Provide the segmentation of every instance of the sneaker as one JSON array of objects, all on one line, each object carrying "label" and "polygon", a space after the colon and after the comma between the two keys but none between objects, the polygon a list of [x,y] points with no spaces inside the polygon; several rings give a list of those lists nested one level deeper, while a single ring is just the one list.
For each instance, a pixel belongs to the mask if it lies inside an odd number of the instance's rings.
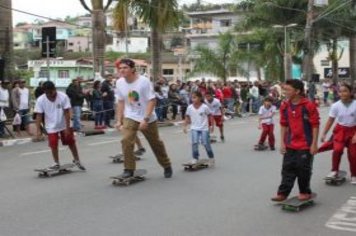
[{"label": "sneaker", "polygon": [[330,178],[336,178],[338,173],[337,171],[332,171],[325,177]]},{"label": "sneaker", "polygon": [[173,174],[173,171],[171,166],[164,168],[164,177],[167,178],[171,178]]},{"label": "sneaker", "polygon": [[312,194],[311,196],[311,194],[300,193],[298,197],[298,200],[301,201],[306,201],[310,199],[311,199]]},{"label": "sneaker", "polygon": [[198,160],[194,158],[192,159],[187,163],[193,165],[197,164]]},{"label": "sneaker", "polygon": [[55,164],[47,168],[53,170],[58,170],[60,168],[60,164],[59,163],[55,163]]},{"label": "sneaker", "polygon": [[81,161],[73,160],[73,164],[75,164],[79,169],[84,171],[85,170],[87,169],[79,162]]},{"label": "sneaker", "polygon": [[134,174],[134,170],[125,169],[122,175],[120,176],[123,178],[128,178],[133,176]]},{"label": "sneaker", "polygon": [[145,148],[139,148],[138,150],[133,153],[136,155],[142,155],[146,152]]},{"label": "sneaker", "polygon": [[270,147],[271,152],[272,151],[275,151],[275,147]]},{"label": "sneaker", "polygon": [[271,198],[271,201],[280,202],[285,201],[287,198],[288,197],[282,194],[277,194],[277,196]]},{"label": "sneaker", "polygon": [[215,165],[215,159],[213,158],[209,158],[208,165],[212,167]]},{"label": "sneaker", "polygon": [[351,179],[351,184],[356,185],[356,176],[352,176]]},{"label": "sneaker", "polygon": [[221,136],[220,138],[222,142],[225,142],[225,140],[224,136]]}]

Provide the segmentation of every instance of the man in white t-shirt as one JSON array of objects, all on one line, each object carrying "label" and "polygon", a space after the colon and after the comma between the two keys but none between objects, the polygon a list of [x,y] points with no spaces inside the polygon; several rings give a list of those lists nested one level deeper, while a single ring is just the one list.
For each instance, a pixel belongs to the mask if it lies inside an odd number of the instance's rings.
[{"label": "man in white t-shirt", "polygon": [[30,126],[29,126],[31,121],[30,112],[30,93],[29,89],[25,87],[26,83],[26,81],[24,80],[20,80],[18,92],[19,92],[19,99],[20,97],[18,111],[21,117],[21,125],[22,129],[25,129],[28,134],[31,135],[33,134],[30,131]]},{"label": "man in white t-shirt", "polygon": [[331,85],[331,84],[328,79],[324,79],[326,80],[322,83],[323,95],[324,105],[328,105],[328,100],[329,92]]},{"label": "man in white t-shirt", "polygon": [[44,116],[45,126],[48,135],[49,147],[51,148],[52,154],[55,164],[49,168],[56,169],[60,168],[58,148],[58,142],[60,137],[63,145],[68,145],[74,159],[73,162],[79,169],[84,170],[86,169],[80,162],[79,156],[74,136],[73,130],[70,126],[70,113],[71,107],[69,97],[65,94],[56,90],[55,85],[50,81],[46,81],[43,85],[44,94],[39,97],[36,102],[35,109],[36,116],[37,138],[40,138],[41,134],[41,126]]},{"label": "man in white t-shirt", "polygon": [[272,105],[273,101],[273,99],[269,97],[268,97],[264,99],[264,104],[260,107],[259,112],[259,129],[263,129],[258,143],[256,147],[256,150],[264,150],[265,148],[265,144],[264,144],[267,137],[268,137],[268,140],[269,146],[271,150],[275,150],[275,143],[274,128],[274,124],[273,117],[276,111],[276,106]]},{"label": "man in white t-shirt", "polygon": [[223,118],[223,108],[221,102],[216,98],[214,98],[212,94],[208,92],[205,96],[205,103],[209,108],[213,117],[214,122],[215,120],[215,124],[219,129],[220,133],[220,137],[221,141],[225,141],[224,135],[223,124],[224,119]]},{"label": "man in white t-shirt", "polygon": [[164,169],[164,175],[166,178],[170,178],[173,172],[171,167],[171,163],[166,151],[164,143],[159,136],[156,116],[154,110],[156,99],[152,84],[148,78],[138,75],[135,70],[135,62],[129,59],[123,59],[120,61],[119,68],[120,72],[124,79],[120,79],[117,84],[117,90],[116,90],[118,99],[117,112],[117,121],[116,126],[118,130],[123,132],[122,147],[124,158],[124,171],[122,175],[123,178],[127,178],[133,176],[136,166],[136,159],[134,155],[134,145],[137,133],[139,130],[143,133],[154,153],[158,162]]}]

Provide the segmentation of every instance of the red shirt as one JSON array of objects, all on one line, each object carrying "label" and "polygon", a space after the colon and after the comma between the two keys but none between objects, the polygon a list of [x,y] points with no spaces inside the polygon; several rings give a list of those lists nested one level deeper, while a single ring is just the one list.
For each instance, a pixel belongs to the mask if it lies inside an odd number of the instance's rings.
[{"label": "red shirt", "polygon": [[222,91],[224,98],[224,99],[228,99],[232,98],[233,95],[232,90],[230,87],[224,87]]},{"label": "red shirt", "polygon": [[220,89],[216,89],[215,92],[215,97],[221,101],[222,102],[224,98],[224,96],[221,90]]},{"label": "red shirt", "polygon": [[312,143],[313,137],[312,129],[320,126],[320,120],[319,113],[315,104],[307,99],[303,97],[297,105],[293,104],[289,101],[283,102],[280,109],[280,125],[288,128],[287,134],[284,141],[287,148],[298,150],[309,150]]}]

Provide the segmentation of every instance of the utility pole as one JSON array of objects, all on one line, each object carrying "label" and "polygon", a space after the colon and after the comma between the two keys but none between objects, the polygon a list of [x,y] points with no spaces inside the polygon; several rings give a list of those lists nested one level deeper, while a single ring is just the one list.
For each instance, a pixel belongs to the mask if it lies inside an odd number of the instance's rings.
[{"label": "utility pole", "polygon": [[312,46],[311,38],[312,34],[313,17],[314,11],[313,13],[314,5],[314,0],[308,0],[308,4],[307,15],[305,30],[304,43],[304,47],[303,68],[303,80],[306,81],[310,81],[311,77],[311,70],[312,70],[311,66],[313,57]]},{"label": "utility pole", "polygon": [[47,70],[47,81],[51,80],[50,79],[50,43],[49,36],[47,36],[46,39],[46,54]]}]

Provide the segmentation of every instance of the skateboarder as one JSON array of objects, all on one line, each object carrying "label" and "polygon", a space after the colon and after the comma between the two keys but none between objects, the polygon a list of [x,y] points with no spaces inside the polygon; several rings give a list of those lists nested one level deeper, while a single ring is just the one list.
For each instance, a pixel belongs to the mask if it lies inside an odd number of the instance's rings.
[{"label": "skateboarder", "polygon": [[323,134],[321,138],[322,142],[326,142],[326,136],[328,132],[336,119],[336,125],[333,131],[332,146],[333,151],[332,156],[332,167],[331,171],[326,177],[332,178],[337,177],[339,171],[339,167],[344,148],[346,147],[348,150],[348,157],[350,165],[351,179],[351,183],[356,185],[356,100],[354,100],[351,86],[347,84],[340,85],[339,92],[340,100],[332,105],[330,109],[329,116],[328,120],[323,131]]},{"label": "skateboarder", "polygon": [[268,135],[268,140],[269,146],[271,150],[275,150],[274,124],[273,117],[276,111],[276,107],[273,105],[273,101],[271,97],[266,97],[262,106],[260,107],[259,112],[259,124],[258,128],[263,130],[262,131],[257,147],[258,150],[263,150],[264,148],[264,144],[267,137]]},{"label": "skateboarder", "polygon": [[189,164],[197,164],[199,157],[199,141],[201,141],[205,148],[209,158],[209,165],[214,165],[215,162],[214,155],[210,142],[210,136],[209,132],[213,132],[214,128],[213,123],[213,117],[209,108],[206,104],[203,103],[204,99],[202,94],[198,91],[192,92],[192,104],[188,106],[184,126],[184,133],[187,133],[187,125],[190,124],[191,126],[192,153],[193,157]]},{"label": "skateboarder", "polygon": [[124,79],[118,80],[116,90],[118,99],[116,128],[123,132],[122,147],[124,158],[124,171],[122,177],[127,178],[133,176],[136,166],[136,159],[134,153],[134,146],[137,134],[139,130],[143,133],[154,153],[159,163],[164,169],[164,175],[166,178],[170,178],[173,172],[171,167],[171,163],[166,151],[163,141],[160,139],[158,131],[157,120],[154,110],[156,99],[152,84],[149,79],[136,73],[135,68],[135,62],[129,59],[121,59],[119,66],[120,73]]},{"label": "skateboarder", "polygon": [[61,92],[57,91],[54,83],[50,81],[46,81],[43,85],[44,94],[39,97],[36,102],[35,109],[36,116],[37,138],[41,138],[40,137],[42,133],[41,131],[42,117],[44,116],[45,123],[45,127],[48,134],[49,147],[51,148],[52,154],[55,164],[49,168],[54,169],[59,169],[60,167],[58,149],[58,142],[60,137],[63,145],[68,145],[74,159],[73,162],[80,170],[85,170],[85,167],[81,164],[76,144],[74,137],[73,130],[70,126],[70,110],[71,108],[70,101],[67,95]]},{"label": "skateboarder", "polygon": [[[215,121],[215,125],[219,128],[220,133],[220,137],[221,141],[225,142],[224,134],[223,123],[224,119],[223,118],[224,110],[222,105],[220,101],[216,98],[214,98],[211,92],[207,92],[205,96],[205,103],[209,108],[213,117],[212,121],[213,120]],[[210,124],[211,127],[214,124]]]},{"label": "skateboarder", "polygon": [[312,192],[310,188],[310,182],[312,171],[313,156],[318,152],[317,144],[319,129],[319,113],[314,103],[305,98],[304,91],[304,85],[302,81],[293,79],[287,81],[284,87],[285,97],[286,95],[287,100],[281,104],[280,113],[281,137],[281,154],[284,155],[282,169],[282,180],[276,196],[271,199],[273,201],[284,201],[290,193],[297,178],[298,182],[300,192],[298,199],[302,201],[309,200],[312,196]]}]

